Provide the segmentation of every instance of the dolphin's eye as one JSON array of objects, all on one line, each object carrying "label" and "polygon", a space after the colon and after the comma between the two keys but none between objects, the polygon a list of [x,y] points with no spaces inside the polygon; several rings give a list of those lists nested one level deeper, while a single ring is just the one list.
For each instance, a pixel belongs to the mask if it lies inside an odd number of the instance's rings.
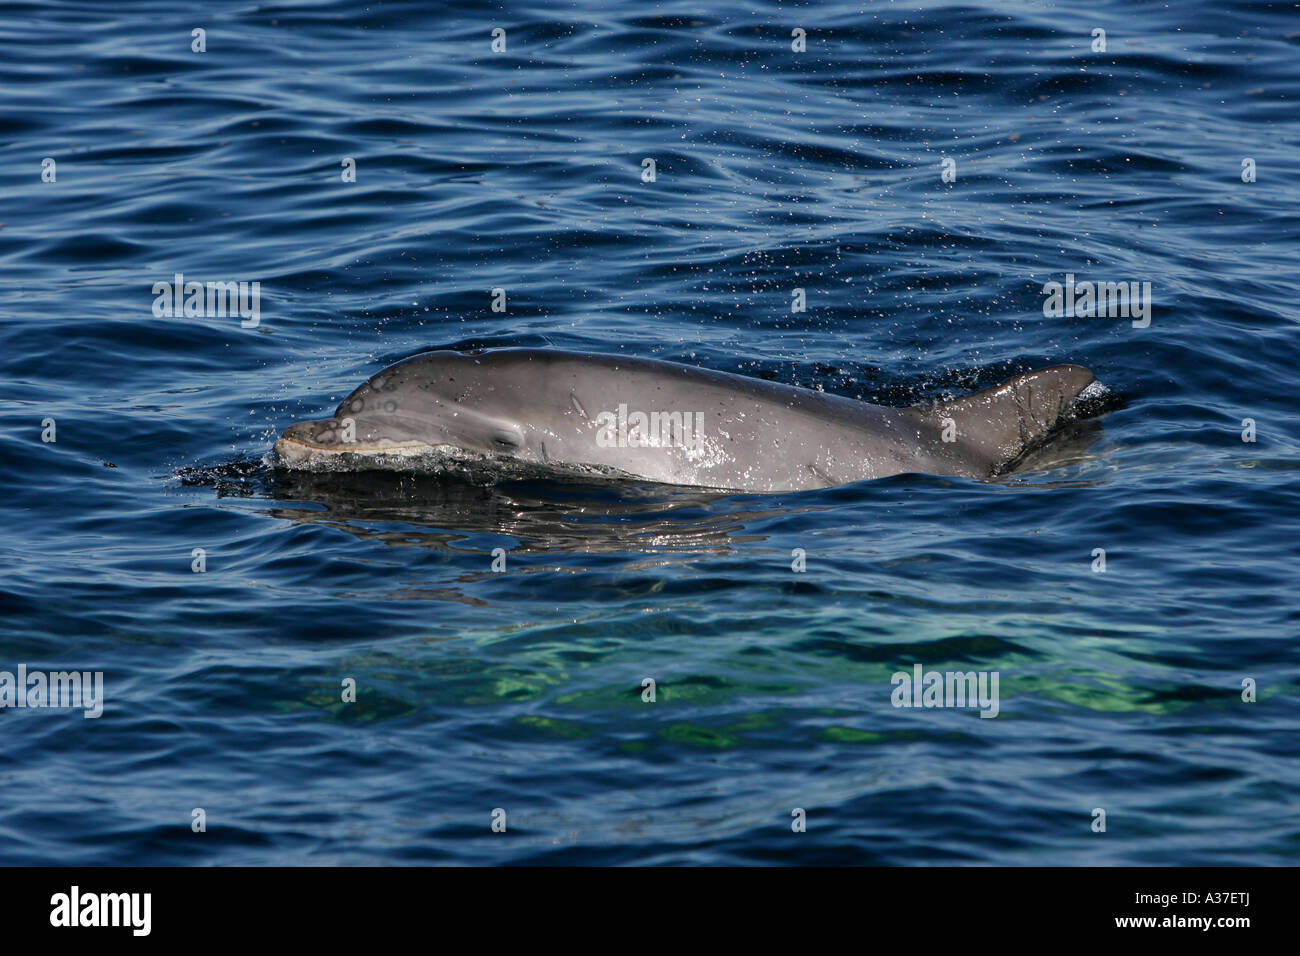
[{"label": "dolphin's eye", "polygon": [[500,431],[493,434],[492,441],[496,446],[507,449],[519,448],[522,443],[519,437],[509,432]]}]

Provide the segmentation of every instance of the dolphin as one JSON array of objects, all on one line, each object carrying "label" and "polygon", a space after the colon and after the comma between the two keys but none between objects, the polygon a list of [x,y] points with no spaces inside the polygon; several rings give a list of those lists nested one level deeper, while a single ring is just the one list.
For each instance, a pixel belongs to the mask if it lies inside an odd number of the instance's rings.
[{"label": "dolphin", "polygon": [[380,371],[341,402],[332,418],[291,424],[273,446],[277,460],[286,467],[408,468],[420,458],[437,466],[515,465],[534,471],[632,478],[673,485],[759,493],[817,489],[904,473],[990,478],[1000,473],[1074,415],[1076,400],[1104,389],[1086,367],[1060,364],[1019,375],[966,397],[913,407],[885,407],[808,389],[654,359],[542,349],[510,348],[473,351],[434,351],[416,355]]}]

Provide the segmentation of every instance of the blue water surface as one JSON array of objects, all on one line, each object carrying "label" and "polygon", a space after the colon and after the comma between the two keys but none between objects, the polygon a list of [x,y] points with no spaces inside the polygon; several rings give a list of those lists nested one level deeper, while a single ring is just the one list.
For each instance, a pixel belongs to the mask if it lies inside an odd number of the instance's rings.
[{"label": "blue water surface", "polygon": [[[1294,864],[1299,861],[1300,411],[1300,168],[1300,14],[1291,2],[590,3],[39,2],[0,8],[0,669],[103,671],[105,710],[0,709],[0,862],[12,864],[334,864],[407,863]],[[1046,363],[1087,364],[1114,393],[1103,413],[1069,427],[1017,472],[992,481],[908,475],[822,491],[763,496],[558,481],[481,482],[433,475],[279,473],[265,456],[290,421],[321,416],[382,366],[431,348],[552,347],[657,357],[895,405],[963,393]],[[997,672],[1001,709],[893,707],[892,674],[922,670]],[[260,282],[259,318],[156,316],[154,286],[180,273],[188,280]],[[1150,324],[1119,316],[1044,316],[1044,284],[1077,280],[1151,283]]]}]

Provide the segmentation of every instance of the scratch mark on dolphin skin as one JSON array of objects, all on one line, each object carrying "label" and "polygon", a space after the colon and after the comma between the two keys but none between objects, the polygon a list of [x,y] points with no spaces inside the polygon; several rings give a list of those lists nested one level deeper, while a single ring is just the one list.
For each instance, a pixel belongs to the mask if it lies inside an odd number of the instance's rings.
[{"label": "scratch mark on dolphin skin", "polygon": [[1014,396],[1018,421],[1019,442],[1021,449],[1025,446],[1027,439],[1027,430],[1025,422],[1025,409],[1027,404],[1032,401],[1032,390],[1028,382],[1024,382],[1024,388],[1028,395],[1028,401],[1022,401],[1020,395],[1016,392]]},{"label": "scratch mark on dolphin skin", "polygon": [[817,478],[825,483],[825,487],[831,487],[836,484],[820,469],[814,464],[810,463],[807,467],[810,472]]},{"label": "scratch mark on dolphin skin", "polygon": [[542,460],[549,463],[550,459],[547,453],[546,448],[544,441],[540,443],[540,451]]},{"label": "scratch mark on dolphin skin", "polygon": [[570,396],[571,402],[576,411],[585,419],[590,419],[575,393],[570,392]]}]

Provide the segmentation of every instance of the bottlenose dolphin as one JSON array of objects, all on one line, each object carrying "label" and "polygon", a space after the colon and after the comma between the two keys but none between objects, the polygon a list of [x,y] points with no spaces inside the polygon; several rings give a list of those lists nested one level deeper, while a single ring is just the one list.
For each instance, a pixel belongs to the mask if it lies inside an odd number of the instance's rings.
[{"label": "bottlenose dolphin", "polygon": [[1018,375],[996,386],[962,398],[915,407],[884,407],[807,389],[653,359],[520,348],[471,352],[435,351],[414,356],[381,371],[342,401],[331,419],[296,423],[287,428],[273,449],[281,463],[302,468],[333,461],[336,467],[410,466],[417,456],[433,461],[514,463],[551,471],[631,477],[668,484],[754,492],[774,492],[821,488],[907,472],[992,478],[1072,416],[1072,403],[1095,381],[1092,372],[1078,365],[1058,365]]}]

